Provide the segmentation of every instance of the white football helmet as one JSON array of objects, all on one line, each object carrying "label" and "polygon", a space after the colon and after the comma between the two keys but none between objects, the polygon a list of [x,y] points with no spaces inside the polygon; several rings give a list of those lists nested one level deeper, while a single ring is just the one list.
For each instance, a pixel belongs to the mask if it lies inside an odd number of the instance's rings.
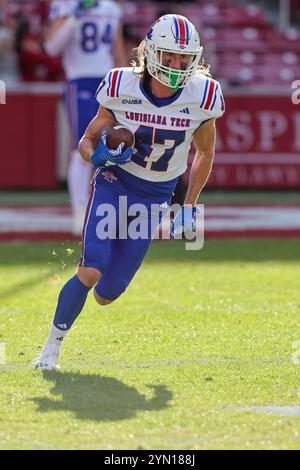
[{"label": "white football helmet", "polygon": [[[194,25],[186,18],[182,16],[173,14],[168,14],[161,17],[152,25],[145,38],[145,52],[146,66],[149,74],[160,82],[176,91],[180,88],[184,87],[193,77],[199,64],[203,49],[200,45],[200,41],[198,33]],[[164,53],[181,54],[187,56],[184,62],[184,69],[171,68],[164,64]]]}]

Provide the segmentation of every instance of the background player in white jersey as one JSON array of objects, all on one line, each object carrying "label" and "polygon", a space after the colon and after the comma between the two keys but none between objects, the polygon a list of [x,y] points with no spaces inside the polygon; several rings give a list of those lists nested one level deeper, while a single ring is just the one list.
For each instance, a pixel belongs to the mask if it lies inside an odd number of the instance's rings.
[{"label": "background player in white jersey", "polygon": [[[179,176],[185,171],[190,144],[193,138],[196,149],[196,154],[192,165],[185,203],[174,219],[174,232],[180,228],[192,230],[195,205],[211,171],[215,145],[215,119],[224,113],[224,103],[219,83],[209,77],[206,70],[199,64],[202,52],[198,34],[193,25],[184,16],[166,15],[153,24],[139,50],[140,67],[114,69],[109,72],[98,89],[97,96],[100,106],[99,111],[87,128],[79,146],[81,156],[98,167],[94,175],[90,200],[87,211],[83,236],[83,250],[77,274],[67,282],[61,291],[50,335],[40,357],[35,363],[35,367],[48,370],[57,368],[56,362],[60,352],[61,342],[84,306],[89,291],[93,286],[96,301],[101,305],[109,304],[124,292],[139,268],[150,245],[153,232],[149,231],[146,238],[122,237],[99,239],[98,227],[103,219],[100,209],[102,204],[109,204],[115,209],[119,223],[118,230],[124,233],[123,210],[120,206],[120,196],[128,198],[128,205],[143,204],[147,209],[145,217],[149,222],[152,204],[161,205],[170,200]],[[115,120],[129,127],[135,135],[134,149],[130,148],[116,156],[106,147],[105,138],[99,140],[99,133],[104,127],[115,124]],[[104,167],[108,163],[114,163],[108,170]]]},{"label": "background player in white jersey", "polygon": [[119,5],[111,0],[54,0],[51,5],[50,16],[51,23],[45,47],[49,54],[55,56],[61,55],[67,81],[65,92],[65,104],[67,112],[71,136],[71,157],[68,170],[68,185],[73,213],[73,232],[77,235],[81,234],[85,210],[88,199],[91,174],[91,165],[80,158],[77,148],[80,140],[88,124],[97,111],[98,105],[94,95],[101,80],[112,67],[126,65],[126,54],[123,46],[121,17],[122,11]]}]

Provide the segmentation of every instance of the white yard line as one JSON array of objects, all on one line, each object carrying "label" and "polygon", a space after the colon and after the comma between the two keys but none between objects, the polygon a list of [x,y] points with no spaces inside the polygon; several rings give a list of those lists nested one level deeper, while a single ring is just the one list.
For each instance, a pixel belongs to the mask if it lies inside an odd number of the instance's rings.
[{"label": "white yard line", "polygon": [[[288,230],[300,230],[300,205],[282,206],[278,205],[274,206],[246,206],[224,205],[220,206],[212,205],[205,205],[205,233],[216,232],[227,232],[234,231],[242,233],[247,233],[252,230],[279,230],[283,231]],[[70,232],[71,228],[71,212],[66,208],[62,208],[54,207],[25,207],[27,208],[0,207],[0,234],[19,233],[63,233]]]}]

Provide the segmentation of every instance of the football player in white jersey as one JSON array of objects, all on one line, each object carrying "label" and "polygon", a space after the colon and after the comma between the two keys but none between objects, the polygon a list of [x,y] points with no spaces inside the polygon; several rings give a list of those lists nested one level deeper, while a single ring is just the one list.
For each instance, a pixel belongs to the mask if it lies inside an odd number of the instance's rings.
[{"label": "football player in white jersey", "polygon": [[79,141],[83,134],[88,124],[97,111],[98,104],[95,98],[95,93],[101,80],[112,67],[126,65],[126,54],[123,46],[121,16],[123,11],[116,2],[111,0],[52,0],[49,17],[51,21],[50,26],[45,44],[45,48],[50,55],[55,56],[61,55],[67,81],[65,89],[65,103],[71,135],[71,155],[68,171],[68,185],[73,213],[73,231],[76,236],[81,234],[85,211],[89,193],[89,187],[91,176],[91,165],[81,159],[77,149]]},{"label": "football player in white jersey", "polygon": [[[195,26],[184,17],[176,15],[165,15],[158,19],[151,27],[138,50],[138,67],[113,69],[106,76],[96,93],[100,106],[98,112],[87,128],[78,146],[82,158],[98,167],[93,178],[91,194],[87,210],[83,236],[83,250],[77,274],[67,282],[61,290],[50,335],[40,357],[34,363],[35,367],[42,369],[56,369],[62,341],[84,306],[89,290],[94,287],[95,300],[102,306],[114,301],[125,291],[142,262],[151,242],[152,226],[146,237],[133,238],[120,235],[128,221],[119,201],[126,196],[129,205],[142,203],[146,209],[144,217],[150,221],[152,204],[162,207],[170,199],[178,178],[186,170],[189,147],[193,139],[196,149],[196,154],[192,165],[185,203],[175,217],[172,233],[193,228],[194,210],[198,197],[206,182],[211,171],[214,155],[216,130],[214,121],[224,113],[224,104],[220,84],[209,76],[208,72],[201,64],[202,47]],[[135,145],[124,151],[121,145],[113,152],[107,148],[105,131],[99,141],[99,134],[105,126],[115,125],[116,121],[132,130],[135,136]],[[100,238],[98,229],[103,219],[102,204],[112,206],[118,216],[118,233],[116,237]]]}]

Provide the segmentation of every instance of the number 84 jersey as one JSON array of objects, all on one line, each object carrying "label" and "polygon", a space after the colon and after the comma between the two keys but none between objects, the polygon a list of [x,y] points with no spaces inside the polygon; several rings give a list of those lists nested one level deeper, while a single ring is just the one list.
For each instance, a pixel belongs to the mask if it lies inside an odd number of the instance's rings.
[{"label": "number 84 jersey", "polygon": [[70,40],[65,47],[62,54],[62,60],[67,79],[72,80],[83,78],[92,78],[103,77],[113,67],[114,63],[112,53],[112,48],[122,16],[122,10],[116,2],[111,0],[103,0],[90,9],[80,9],[78,0],[54,0],[51,4],[49,19],[54,20],[71,16],[74,18]]},{"label": "number 84 jersey", "polygon": [[124,170],[136,176],[149,181],[170,181],[185,172],[187,165],[187,160],[193,134],[197,128],[209,120],[223,115],[225,108],[220,85],[217,81],[203,75],[195,76],[185,87],[180,89],[170,98],[156,98],[144,87],[139,74],[132,68],[121,68],[111,70],[101,83],[97,91],[97,101],[114,114],[116,121],[130,129],[135,134],[135,149],[131,162],[121,166]]}]

